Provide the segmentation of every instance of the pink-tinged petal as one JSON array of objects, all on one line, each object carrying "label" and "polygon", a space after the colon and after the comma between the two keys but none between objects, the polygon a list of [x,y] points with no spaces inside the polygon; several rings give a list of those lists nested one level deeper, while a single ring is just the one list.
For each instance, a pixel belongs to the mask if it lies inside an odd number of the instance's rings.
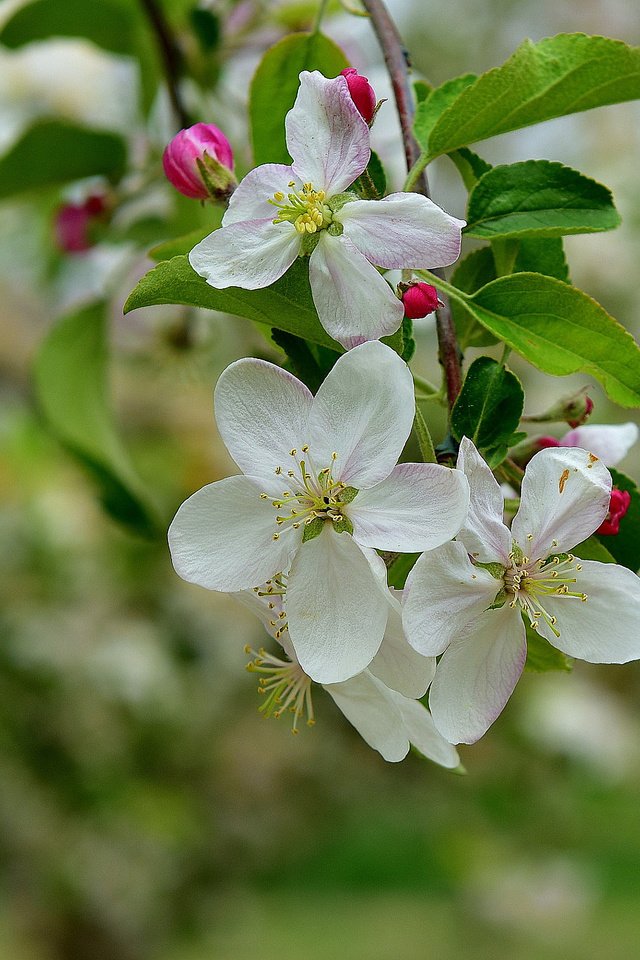
[{"label": "pink-tinged petal", "polygon": [[594,454],[602,460],[606,466],[616,466],[627,454],[631,448],[638,440],[639,430],[638,426],[632,422],[621,424],[589,424],[578,427],[568,432],[560,441],[561,446],[583,448]]},{"label": "pink-tinged petal", "polygon": [[375,677],[367,671],[345,682],[325,685],[325,688],[347,719],[369,745],[380,753],[386,761],[400,762],[409,752],[409,741],[403,717],[390,691]]},{"label": "pink-tinged petal", "polygon": [[543,597],[544,607],[548,614],[557,618],[556,629],[561,634],[557,638],[541,619],[538,630],[556,647],[570,656],[594,663],[624,663],[640,658],[640,578],[627,568],[612,564],[580,560],[582,570],[576,574],[576,584],[569,587],[572,592],[582,592],[589,598],[585,601],[567,596]]},{"label": "pink-tinged petal", "polygon": [[345,190],[366,169],[370,156],[370,138],[368,125],[360,114],[351,96],[344,76],[328,79],[318,72],[303,71],[300,75],[300,87],[293,107],[287,115],[285,122],[287,148],[293,160],[293,169],[302,182],[312,182],[316,190],[324,190],[329,197]]},{"label": "pink-tinged petal", "polygon": [[273,224],[271,218],[234,223],[215,231],[195,246],[189,254],[189,261],[193,269],[213,287],[220,290],[234,285],[245,289],[260,289],[268,286],[284,274],[298,256],[300,249],[300,236],[291,223]]},{"label": "pink-tinged petal", "polygon": [[287,569],[301,540],[301,531],[288,530],[275,542],[272,535],[277,532],[274,509],[269,501],[260,499],[260,479],[239,476],[227,478],[208,485],[195,493],[181,505],[169,529],[168,537],[173,564],[177,572],[183,579],[212,590],[232,592],[262,584],[276,573]]},{"label": "pink-tinged petal", "polygon": [[290,638],[301,666],[307,674],[320,683],[340,682],[354,676],[366,668],[377,652],[382,641],[390,606],[378,588],[369,563],[348,533],[338,534],[325,523],[325,528],[319,536],[303,544],[296,556],[288,576],[286,604]]},{"label": "pink-tinged petal", "polygon": [[488,611],[470,626],[467,635],[450,645],[439,662],[430,693],[430,708],[437,729],[451,743],[473,743],[482,736],[503,710],[523,670],[526,658],[525,628],[519,611],[506,604],[503,608]]},{"label": "pink-tinged petal", "polygon": [[344,234],[370,262],[389,269],[415,269],[446,266],[455,262],[460,255],[461,231],[466,222],[449,215],[426,197],[413,193],[397,193],[380,200],[359,200],[345,204],[335,218],[344,226]]},{"label": "pink-tinged petal", "polygon": [[469,487],[466,477],[461,471],[434,464],[421,464],[403,463],[396,466],[385,480],[371,488],[361,491],[346,510],[354,526],[354,538],[360,545],[386,550],[405,552],[417,552],[433,549],[455,536],[466,518],[469,502]]},{"label": "pink-tinged petal", "polygon": [[394,700],[400,711],[403,719],[405,730],[412,745],[423,755],[434,762],[448,769],[455,769],[461,764],[457,750],[439,732],[436,728],[431,715],[425,707],[414,699],[410,699],[396,695]]},{"label": "pink-tinged petal", "polygon": [[411,431],[415,407],[413,381],[407,365],[392,349],[378,342],[368,342],[340,357],[320,387],[314,401],[309,423],[311,435],[310,446],[315,462],[320,468],[332,463],[332,454],[337,453],[332,476],[361,490],[375,485],[390,474]]},{"label": "pink-tinged petal", "polygon": [[243,472],[268,480],[271,488],[276,479],[276,468],[281,467],[282,478],[278,495],[287,488],[287,471],[296,465],[290,453],[292,449],[299,448],[306,442],[307,424],[314,397],[305,385],[290,373],[266,361],[244,358],[228,366],[218,380],[214,395],[215,414],[220,434],[230,454]]},{"label": "pink-tinged petal", "polygon": [[377,677],[388,687],[410,698],[420,698],[424,695],[435,674],[436,664],[435,657],[425,657],[415,651],[408,643],[404,634],[400,612],[393,609],[390,612],[383,641],[378,652],[369,666],[369,671]]},{"label": "pink-tinged petal", "polygon": [[[234,223],[264,219],[275,219],[279,210],[270,201],[276,192],[282,192],[286,195],[291,189],[298,190],[303,186],[294,174],[291,167],[283,164],[264,164],[252,170],[244,177],[231,196],[228,207],[222,219],[222,224],[226,227]],[[293,188],[287,186],[292,180],[296,182]]]},{"label": "pink-tinged petal", "polygon": [[500,562],[507,566],[512,540],[510,532],[503,521],[504,500],[501,489],[492,472],[471,441],[464,436],[461,443],[456,467],[466,474],[470,487],[470,506],[467,519],[457,537],[465,546],[468,552],[480,562]]},{"label": "pink-tinged petal", "polygon": [[309,277],[313,299],[320,321],[327,332],[348,350],[361,343],[390,335],[400,327],[404,314],[402,303],[378,271],[345,236],[335,237],[323,230],[317,245],[310,258],[309,267]]},{"label": "pink-tinged petal", "polygon": [[502,587],[502,582],[496,579],[486,570],[470,563],[465,547],[459,542],[452,542],[425,553],[417,560],[407,581],[403,596],[403,625],[408,642],[420,653],[426,656],[439,656],[454,641],[463,636],[468,624],[477,619],[491,604]]},{"label": "pink-tinged petal", "polygon": [[528,464],[522,483],[520,508],[513,521],[512,535],[527,557],[532,559],[545,558],[550,554],[567,551],[590,536],[601,524],[608,513],[612,482],[609,472],[601,460],[582,448],[546,448],[537,453]]}]

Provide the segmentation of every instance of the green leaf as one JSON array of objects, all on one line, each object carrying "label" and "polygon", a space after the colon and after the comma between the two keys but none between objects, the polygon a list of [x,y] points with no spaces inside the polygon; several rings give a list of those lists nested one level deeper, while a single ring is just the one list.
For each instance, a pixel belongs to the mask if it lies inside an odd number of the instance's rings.
[{"label": "green leaf", "polygon": [[192,248],[211,232],[213,228],[209,228],[201,227],[185,235],[161,242],[153,247],[148,252],[148,257],[157,263],[169,260],[179,256],[186,256],[190,252]]},{"label": "green leaf", "polygon": [[44,188],[91,176],[103,175],[116,182],[126,169],[126,151],[124,142],[120,136],[110,133],[88,129],[59,121],[43,121],[31,127],[9,150],[0,160],[0,198],[12,196],[28,190]]},{"label": "green leaf", "polygon": [[451,418],[451,430],[458,442],[465,436],[472,440],[491,467],[497,466],[506,456],[514,432],[518,427],[524,404],[524,392],[517,377],[496,361],[488,357],[479,357],[470,365],[460,393],[453,408]]},{"label": "green leaf", "polygon": [[[471,294],[496,278],[495,262],[490,247],[483,247],[473,251],[457,264],[450,282],[459,290]],[[452,299],[450,304],[460,346],[463,351],[470,347],[478,347],[491,346],[497,342],[497,338],[478,322],[474,315],[466,307],[462,301]]]},{"label": "green leaf", "polygon": [[453,297],[461,298],[466,309],[493,334],[521,354],[524,358],[544,372],[558,377],[580,372],[590,374],[601,383],[610,398],[622,407],[640,406],[640,349],[631,335],[594,300],[584,293],[565,283],[536,273],[519,273],[499,278],[483,287],[470,298],[462,298],[458,291],[427,271],[421,271],[420,275]]},{"label": "green leaf", "polygon": [[437,459],[432,439],[428,427],[420,410],[416,404],[414,419],[413,429],[417,438],[421,456],[424,463],[436,463]]},{"label": "green leaf", "polygon": [[289,164],[291,160],[286,147],[284,123],[286,114],[293,106],[299,86],[299,73],[304,70],[317,70],[329,77],[337,76],[348,64],[344,54],[334,42],[320,33],[296,33],[285,37],[267,51],[258,67],[251,83],[249,110],[255,165],[272,162]]},{"label": "green leaf", "polygon": [[518,252],[514,266],[514,272],[530,272],[542,274],[569,283],[569,273],[562,239],[558,237],[545,239],[531,238],[523,238],[518,241]]},{"label": "green leaf", "polygon": [[580,34],[563,34],[533,43],[527,39],[502,66],[491,70],[472,82],[461,84],[462,90],[434,122],[428,108],[431,101],[437,104],[438,98],[449,99],[445,84],[435,90],[419,109],[415,129],[416,137],[429,159],[490,137],[556,117],[640,97],[640,48],[630,47],[618,40]]},{"label": "green leaf", "polygon": [[597,537],[593,535],[572,549],[572,553],[580,559],[597,561],[607,563],[615,563],[615,559],[609,551]]},{"label": "green leaf", "polygon": [[[283,350],[287,358],[285,366],[315,394],[339,356],[337,352],[322,348],[314,348],[305,340],[272,327],[271,336],[274,343]],[[322,355],[317,355],[319,349]]]},{"label": "green leaf", "polygon": [[596,534],[597,539],[609,553],[616,562],[636,572],[640,569],[640,492],[634,480],[614,468],[610,468],[614,486],[621,490],[629,492],[631,496],[631,500],[627,513],[620,521],[619,532],[615,535],[608,535]]},{"label": "green leaf", "polygon": [[119,54],[131,54],[133,42],[133,18],[130,8],[124,4],[105,0],[93,3],[82,0],[36,0],[17,10],[0,31],[0,44],[13,49],[29,43],[54,37],[80,37],[88,40],[107,50]]},{"label": "green leaf", "polygon": [[458,170],[462,178],[464,184],[467,190],[471,191],[479,179],[485,174],[492,170],[492,166],[477,154],[465,147],[452,152],[449,156]]},{"label": "green leaf", "polygon": [[388,582],[389,586],[397,589],[404,589],[407,577],[421,554],[416,553],[410,554],[399,554],[393,561],[388,568]]},{"label": "green leaf", "polygon": [[484,174],[471,192],[468,205],[466,235],[481,239],[514,238],[525,236],[552,237],[613,229],[619,225],[620,220],[609,189],[563,164],[542,160],[531,161],[495,167]]},{"label": "green leaf", "polygon": [[368,166],[362,175],[356,179],[353,185],[353,189],[364,199],[382,199],[386,192],[387,183],[385,170],[377,153],[372,151]]},{"label": "green leaf", "polygon": [[551,671],[558,671],[571,672],[573,665],[573,660],[554,647],[544,638],[530,627],[529,621],[525,620],[527,648],[526,669],[538,673],[543,673]]},{"label": "green leaf", "polygon": [[436,88],[432,89],[428,97],[419,103],[416,112],[414,124],[414,134],[419,143],[424,146],[428,143],[431,132],[439,119],[452,105],[466,88],[475,83],[479,79],[476,74],[468,73],[449,80]]},{"label": "green leaf", "polygon": [[106,310],[104,303],[94,303],[63,318],[49,333],[37,354],[34,368],[36,397],[53,433],[90,471],[99,484],[104,505],[114,518],[146,536],[157,533],[158,523],[155,511],[122,443],[110,410],[107,394]]}]

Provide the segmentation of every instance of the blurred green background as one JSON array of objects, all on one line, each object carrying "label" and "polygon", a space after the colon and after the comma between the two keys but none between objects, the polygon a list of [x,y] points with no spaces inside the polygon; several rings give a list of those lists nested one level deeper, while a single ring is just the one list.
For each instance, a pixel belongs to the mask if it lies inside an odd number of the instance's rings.
[{"label": "blurred green background", "polygon": [[[576,666],[572,674],[525,675],[503,715],[481,742],[460,752],[468,774],[458,777],[411,756],[401,765],[387,764],[364,744],[321,690],[316,693],[318,724],[292,738],[286,720],[263,722],[242,646],[264,642],[256,622],[231,600],[188,585],[174,576],[165,543],[134,538],[103,514],[92,481],[49,434],[34,403],[30,369],[35,350],[57,316],[88,297],[105,295],[110,302],[111,384],[118,420],[145,485],[167,518],[196,487],[234,471],[211,417],[211,388],[224,365],[246,353],[278,358],[249,322],[166,307],[121,316],[121,303],[147,264],[141,251],[164,237],[207,221],[197,204],[184,202],[157,178],[145,231],[123,228],[80,257],[62,257],[52,242],[52,211],[74,191],[49,190],[0,205],[0,372],[0,958],[10,960],[240,960],[281,958],[379,960],[467,957],[516,960],[634,960],[640,940],[640,666]],[[611,186],[625,222],[617,233],[569,238],[567,248],[573,279],[637,334],[640,328],[637,288],[640,253],[640,108],[627,104],[531,128],[490,142],[481,151],[492,162],[547,156],[574,166]],[[627,0],[519,0],[389,0],[419,74],[437,83],[460,72],[484,70],[502,61],[523,38],[577,30],[640,42],[638,14]],[[85,41],[56,38],[0,52],[0,141],[3,151],[35,117],[64,116],[162,146],[171,133],[161,97],[143,128],[135,62]],[[228,130],[243,169],[250,162],[243,108],[251,72],[264,49],[284,32],[311,22],[313,4],[257,3],[207,5],[222,14],[249,15],[250,30],[230,35],[217,64],[207,118]],[[336,3],[326,28],[383,96],[389,95],[381,57],[365,21],[340,13]],[[387,104],[374,130],[374,142],[400,184],[401,158],[392,106]],[[463,198],[451,169],[441,160],[431,173],[434,197],[451,213],[463,215]],[[585,379],[550,384],[516,361],[515,369],[527,382],[530,413]],[[436,379],[435,339],[430,320],[417,323],[418,371]],[[593,389],[598,422],[629,419]],[[637,450],[621,466],[640,477]],[[5,20],[18,5],[4,0],[0,14]]]}]

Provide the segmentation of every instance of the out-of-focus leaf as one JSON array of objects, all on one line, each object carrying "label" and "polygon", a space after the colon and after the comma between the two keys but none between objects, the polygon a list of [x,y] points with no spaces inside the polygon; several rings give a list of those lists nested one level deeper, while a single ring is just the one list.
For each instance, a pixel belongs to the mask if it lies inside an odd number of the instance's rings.
[{"label": "out-of-focus leaf", "polygon": [[35,362],[35,385],[38,402],[54,435],[88,468],[98,483],[105,508],[115,519],[147,537],[158,532],[158,520],[146,490],[134,469],[116,427],[110,408],[107,393],[106,306],[100,301],[62,318],[51,331],[41,346]]},{"label": "out-of-focus leaf", "polygon": [[627,512],[620,522],[618,534],[612,535],[596,534],[596,537],[616,562],[636,572],[640,569],[640,492],[634,480],[614,468],[610,468],[614,486],[621,490],[629,492],[631,496],[631,501]]},{"label": "out-of-focus leaf", "polygon": [[86,0],[36,0],[19,8],[5,24],[0,33],[0,43],[10,48],[16,48],[29,43],[54,37],[79,37],[87,39],[107,50],[119,54],[131,54],[133,45],[133,18],[131,8],[123,3],[110,0],[100,0],[93,2]]},{"label": "out-of-focus leaf", "polygon": [[149,258],[157,263],[169,260],[179,256],[186,256],[195,245],[211,232],[211,229],[200,228],[185,235],[164,241],[151,248],[148,253]]},{"label": "out-of-focus leaf", "polygon": [[524,403],[524,393],[518,377],[490,357],[479,357],[470,365],[460,393],[453,408],[451,418],[451,430],[458,442],[465,436],[472,440],[491,467],[495,467],[505,459],[521,417]]},{"label": "out-of-focus leaf", "polygon": [[527,647],[527,656],[525,666],[529,671],[540,673],[555,671],[571,672],[573,665],[573,660],[554,647],[549,642],[530,627],[529,623],[525,619]]}]

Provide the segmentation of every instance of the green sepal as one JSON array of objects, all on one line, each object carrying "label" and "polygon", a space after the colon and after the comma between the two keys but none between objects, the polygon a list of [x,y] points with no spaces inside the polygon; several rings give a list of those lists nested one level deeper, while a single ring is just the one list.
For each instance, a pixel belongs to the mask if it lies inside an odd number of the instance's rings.
[{"label": "green sepal", "polygon": [[347,504],[352,502],[360,491],[356,488],[351,486],[346,486],[340,493],[338,498],[341,503]]},{"label": "green sepal", "polygon": [[325,522],[321,517],[316,517],[309,522],[304,524],[302,542],[304,543],[318,537],[322,532]]},{"label": "green sepal", "polygon": [[488,607],[489,610],[502,608],[508,600],[509,596],[507,590],[503,587],[496,595],[492,603]]},{"label": "green sepal", "polygon": [[498,580],[502,580],[504,577],[506,569],[503,565],[498,562],[481,563],[476,561],[474,565],[488,571],[491,575],[493,577]]},{"label": "green sepal", "polygon": [[523,561],[525,556],[522,550],[516,542],[512,540],[512,547],[511,554],[516,564],[521,564]]},{"label": "green sepal", "polygon": [[343,515],[339,520],[332,522],[334,530],[339,534],[343,533],[347,533],[352,535],[354,530],[353,525],[349,518]]},{"label": "green sepal", "polygon": [[325,202],[326,204],[333,213],[337,212],[348,203],[358,200],[360,198],[355,193],[347,191],[333,196]]}]

